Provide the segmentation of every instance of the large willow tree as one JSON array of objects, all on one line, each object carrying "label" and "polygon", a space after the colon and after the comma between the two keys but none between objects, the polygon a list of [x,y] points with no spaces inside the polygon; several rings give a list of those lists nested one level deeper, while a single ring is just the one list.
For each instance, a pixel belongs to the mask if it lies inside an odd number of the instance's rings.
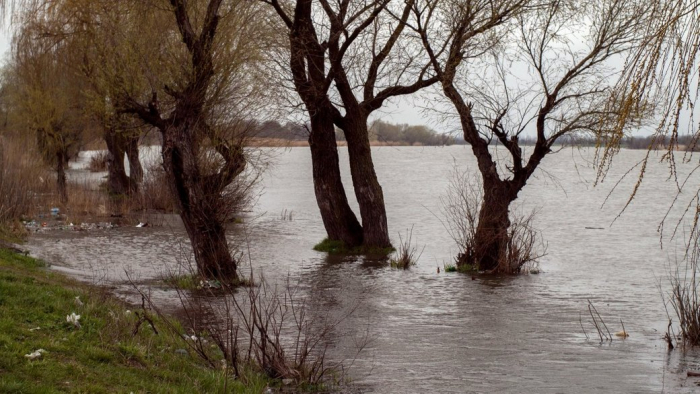
[{"label": "large willow tree", "polygon": [[[696,0],[686,0],[670,1],[656,0],[648,3],[650,17],[646,26],[644,40],[626,58],[622,76],[616,87],[616,94],[608,105],[621,104],[623,109],[613,119],[613,127],[601,131],[600,147],[598,160],[600,180],[604,177],[629,127],[640,114],[652,113],[654,120],[651,124],[652,138],[647,155],[641,164],[638,180],[627,204],[633,200],[643,180],[653,149],[664,145],[666,149],[660,160],[669,166],[672,178],[676,181],[680,190],[685,186],[695,187],[678,178],[676,171],[676,161],[679,157],[678,151],[698,151],[700,138],[700,123],[698,119],[698,100],[700,96],[700,3]],[[692,201],[688,201],[688,207],[694,206],[693,233],[697,232],[700,216],[700,195],[696,194]],[[688,146],[679,146],[679,138],[682,134],[692,136]],[[680,160],[689,161],[692,155],[683,154]]]},{"label": "large willow tree", "polygon": [[62,35],[75,38],[81,45],[81,55],[73,58],[82,74],[89,81],[90,91],[88,97],[92,113],[100,113],[108,126],[125,115],[159,131],[162,136],[162,160],[169,186],[190,239],[199,273],[205,276],[228,280],[237,280],[237,262],[227,244],[225,223],[229,220],[234,207],[231,198],[236,192],[232,186],[244,174],[249,156],[244,148],[261,106],[264,80],[259,77],[258,66],[264,29],[257,19],[259,6],[257,2],[234,0],[191,1],[183,0],[47,0],[25,2],[23,10],[26,19],[38,20],[47,26],[56,26]]},{"label": "large willow tree", "polygon": [[68,200],[66,173],[69,160],[75,156],[79,151],[85,135],[91,126],[82,109],[85,103],[82,91],[86,86],[86,80],[73,72],[70,66],[73,44],[71,40],[50,41],[42,39],[42,35],[29,24],[23,24],[17,31],[14,38],[12,58],[6,70],[9,95],[9,108],[16,126],[29,132],[36,140],[36,145],[43,159],[56,173],[58,195],[61,202],[65,204]]}]

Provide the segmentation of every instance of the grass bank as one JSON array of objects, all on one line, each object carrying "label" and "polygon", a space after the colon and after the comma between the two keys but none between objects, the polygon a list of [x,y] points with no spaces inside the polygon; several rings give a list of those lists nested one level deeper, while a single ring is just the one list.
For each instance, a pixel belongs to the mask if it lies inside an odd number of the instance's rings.
[{"label": "grass bank", "polygon": [[[209,368],[188,350],[179,334],[172,332],[155,316],[151,316],[155,329],[146,321],[139,325],[137,311],[129,311],[129,307],[100,289],[87,286],[48,270],[41,261],[0,249],[0,393],[54,393],[59,392],[122,393],[222,393],[226,392],[261,393],[271,382],[256,373],[246,377],[247,385],[233,379],[223,371]],[[73,313],[80,315],[79,326],[67,321],[66,317]],[[40,349],[45,350],[33,360],[28,356]]]}]

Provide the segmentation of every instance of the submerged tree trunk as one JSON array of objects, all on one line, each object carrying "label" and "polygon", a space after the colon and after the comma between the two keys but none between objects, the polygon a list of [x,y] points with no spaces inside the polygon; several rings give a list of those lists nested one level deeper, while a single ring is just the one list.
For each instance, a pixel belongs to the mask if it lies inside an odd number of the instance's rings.
[{"label": "submerged tree trunk", "polygon": [[355,247],[361,245],[363,241],[363,229],[349,205],[341,177],[339,166],[339,159],[333,121],[330,111],[311,111],[311,132],[309,136],[309,141],[312,158],[314,189],[323,222],[329,239],[342,241],[349,247]]},{"label": "submerged tree trunk", "polygon": [[479,219],[473,242],[473,250],[465,251],[458,257],[458,265],[474,265],[481,271],[489,271],[498,272],[502,270],[508,271],[508,267],[499,267],[500,263],[507,262],[508,245],[511,241],[510,236],[510,227],[509,208],[511,203],[516,199],[519,188],[513,188],[509,181],[490,180],[484,182],[484,198],[479,213]]},{"label": "submerged tree trunk", "polygon": [[[104,137],[108,151],[107,161],[108,173],[108,185],[110,194],[117,195],[130,195],[138,193],[143,177],[143,170],[138,155],[138,145],[139,135],[134,135],[128,136],[112,128],[107,128],[104,133]],[[124,161],[125,153],[128,158],[131,173],[127,176]]]},{"label": "submerged tree trunk", "polygon": [[[326,44],[321,44],[315,30],[312,14],[313,0],[298,0],[295,6],[293,22],[288,25],[290,29],[289,40],[291,49],[290,58],[290,66],[296,90],[304,103],[310,119],[311,127],[309,138],[313,170],[314,189],[321,216],[329,239],[342,241],[349,247],[361,246],[363,239],[362,228],[348,203],[341,179],[335,132],[334,121],[340,114],[328,97],[329,78],[326,74]],[[277,9],[284,16],[283,10]]]},{"label": "submerged tree trunk", "polygon": [[135,190],[138,191],[139,187],[143,181],[143,168],[139,156],[139,146],[140,134],[135,134],[125,138],[127,139],[125,151],[129,162],[129,176]]},{"label": "submerged tree trunk", "polygon": [[60,200],[60,202],[64,204],[68,202],[67,184],[66,173],[66,168],[68,164],[68,157],[67,153],[59,150],[59,151],[56,155],[56,157],[57,186]]},{"label": "submerged tree trunk", "polygon": [[388,231],[387,218],[382,187],[379,183],[374,167],[369,140],[366,117],[346,118],[344,122],[349,155],[350,166],[355,193],[360,209],[363,232],[363,245],[372,248],[385,248],[391,246]]},{"label": "submerged tree trunk", "polygon": [[111,128],[105,129],[104,137],[108,151],[107,158],[108,180],[108,185],[109,193],[113,195],[125,195],[131,193],[129,177],[126,175],[124,161],[125,148],[122,137],[121,139],[115,130]]},{"label": "submerged tree trunk", "polygon": [[207,184],[207,178],[201,175],[197,159],[198,145],[192,136],[192,132],[187,132],[187,127],[197,127],[187,125],[169,127],[164,130],[162,152],[164,168],[168,178],[171,191],[177,202],[180,210],[180,215],[190,238],[197,267],[200,274],[208,277],[235,281],[238,277],[237,272],[237,263],[231,254],[226,239],[224,226],[218,212],[221,202],[220,190]]}]

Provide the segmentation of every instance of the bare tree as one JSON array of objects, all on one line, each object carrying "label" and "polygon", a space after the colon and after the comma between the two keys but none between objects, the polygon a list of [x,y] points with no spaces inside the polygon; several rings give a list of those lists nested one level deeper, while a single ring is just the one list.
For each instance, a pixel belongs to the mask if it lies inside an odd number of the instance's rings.
[{"label": "bare tree", "polygon": [[[266,0],[274,9],[289,33],[291,57],[290,64],[296,90],[304,103],[311,119],[310,143],[314,162],[314,178],[317,199],[329,238],[344,241],[348,246],[385,247],[390,246],[383,192],[374,169],[369,140],[368,117],[393,97],[410,94],[437,82],[437,78],[428,75],[429,63],[404,32],[414,1],[400,2],[382,0],[357,2],[346,0],[333,3],[322,0],[315,7],[313,1],[281,2],[277,0]],[[362,219],[361,229],[349,207],[340,179],[333,124],[342,129],[348,142],[352,180]],[[334,103],[335,92],[329,90],[334,82],[341,105]]]},{"label": "bare tree", "polygon": [[295,88],[309,115],[310,126],[309,141],[312,158],[314,186],[316,198],[324,225],[329,238],[342,241],[351,246],[361,245],[363,240],[362,228],[349,205],[341,179],[335,132],[334,120],[340,117],[340,113],[329,98],[329,91],[332,81],[332,75],[326,64],[326,48],[316,31],[312,11],[313,5],[311,0],[300,0],[292,4],[283,4],[276,0],[266,2],[273,6],[288,33],[290,57],[289,66],[293,79]]},{"label": "bare tree", "polygon": [[[511,266],[499,264],[509,242],[509,207],[557,140],[566,135],[597,130],[619,110],[619,106],[606,106],[614,95],[615,61],[639,44],[647,20],[649,7],[646,2],[631,0],[582,1],[483,0],[470,2],[450,1],[425,1],[414,8],[415,29],[421,36],[445,95],[454,107],[466,141],[476,157],[484,188],[484,198],[479,214],[473,250],[461,254],[457,264],[472,264],[485,271],[512,272]],[[504,146],[510,160],[499,170],[499,163],[488,147],[493,140]],[[536,133],[537,139],[529,157],[525,157],[518,138],[527,131]]]}]

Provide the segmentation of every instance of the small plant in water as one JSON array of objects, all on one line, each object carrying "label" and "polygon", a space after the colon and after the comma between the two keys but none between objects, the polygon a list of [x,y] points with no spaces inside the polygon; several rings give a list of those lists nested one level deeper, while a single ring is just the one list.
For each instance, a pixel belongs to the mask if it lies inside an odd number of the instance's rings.
[{"label": "small plant in water", "polygon": [[417,261],[422,254],[423,250],[419,253],[417,253],[417,247],[412,244],[412,236],[413,226],[407,233],[405,241],[399,233],[399,247],[394,257],[390,261],[391,268],[404,269],[408,269],[412,266],[416,265]]},{"label": "small plant in water", "polygon": [[349,249],[346,246],[342,241],[335,240],[331,240],[326,238],[319,243],[313,247],[314,250],[320,252],[324,252],[332,254],[349,253]]},{"label": "small plant in water", "polygon": [[281,214],[280,216],[280,220],[285,221],[292,221],[293,219],[293,211],[291,210],[284,209]]},{"label": "small plant in water", "polygon": [[[669,273],[670,291],[662,293],[670,320],[674,314],[677,319],[681,344],[691,346],[700,346],[700,233],[696,233],[691,238],[690,249],[681,263],[677,263],[675,268]],[[670,321],[667,336],[668,345],[672,348],[672,341],[677,337],[673,332],[672,325]]]},{"label": "small plant in water", "polygon": [[444,266],[443,268],[445,273],[457,272],[457,266],[453,264],[444,264]]},{"label": "small plant in water", "polygon": [[453,272],[457,272],[466,274],[467,273],[474,273],[478,271],[476,267],[473,265],[469,264],[457,265],[453,264],[449,263],[451,264],[444,264],[444,272],[450,273]]}]

